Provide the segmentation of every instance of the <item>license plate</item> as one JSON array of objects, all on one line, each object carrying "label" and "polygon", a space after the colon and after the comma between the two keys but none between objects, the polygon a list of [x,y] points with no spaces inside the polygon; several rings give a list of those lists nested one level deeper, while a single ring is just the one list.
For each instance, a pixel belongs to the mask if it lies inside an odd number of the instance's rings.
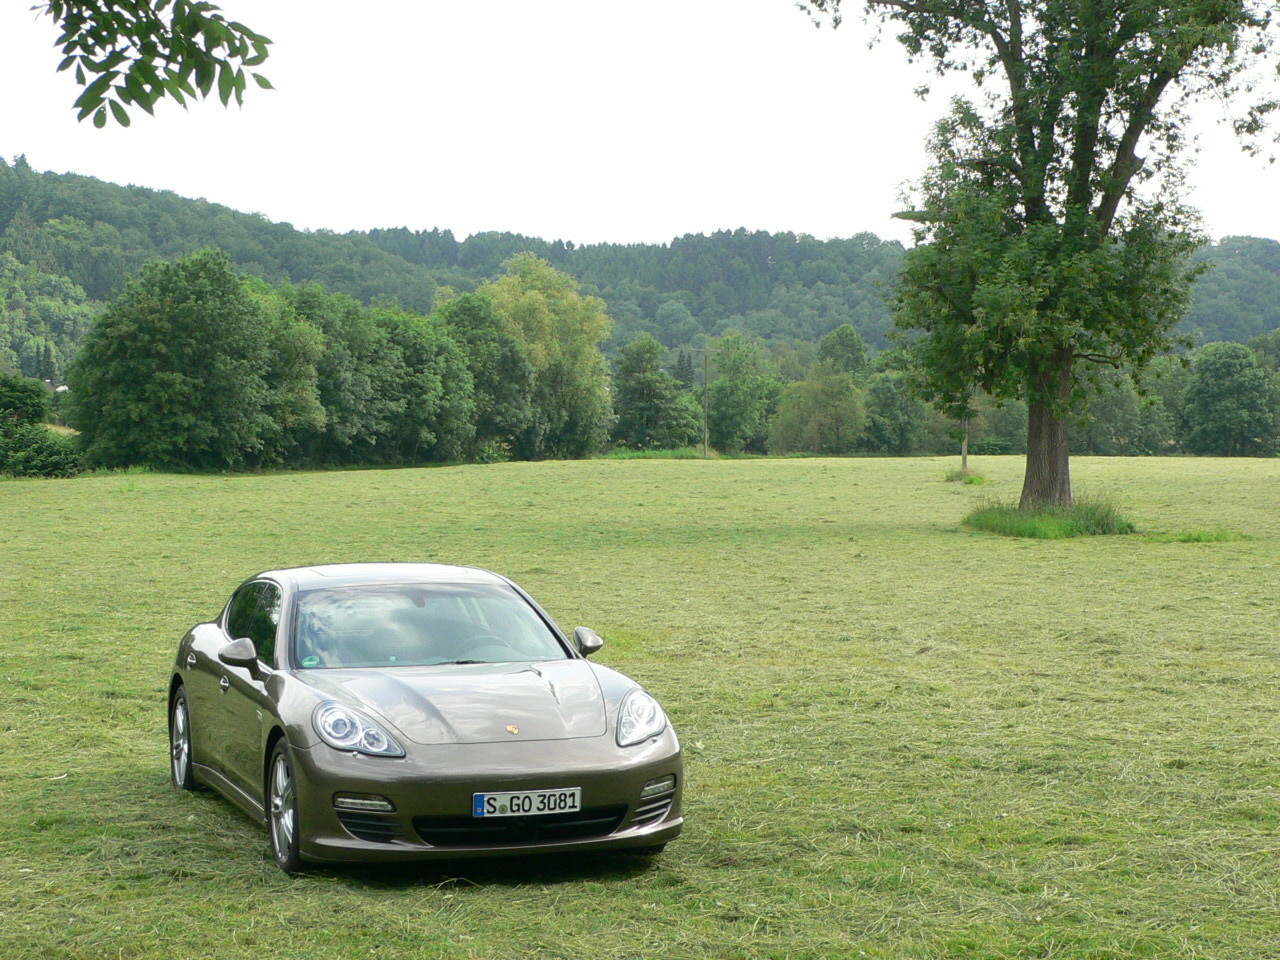
[{"label": "license plate", "polygon": [[523,816],[575,812],[581,809],[581,788],[574,787],[551,790],[479,793],[473,795],[473,817],[487,817]]}]

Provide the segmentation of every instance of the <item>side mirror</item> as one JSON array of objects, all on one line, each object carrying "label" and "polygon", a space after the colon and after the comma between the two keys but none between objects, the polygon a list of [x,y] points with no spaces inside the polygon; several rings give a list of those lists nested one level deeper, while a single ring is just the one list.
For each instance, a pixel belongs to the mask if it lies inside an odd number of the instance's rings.
[{"label": "side mirror", "polygon": [[582,625],[574,629],[574,639],[580,653],[584,656],[589,656],[596,652],[604,646],[604,640],[594,631]]},{"label": "side mirror", "polygon": [[224,646],[218,653],[218,659],[223,663],[230,666],[246,668],[255,679],[258,677],[258,657],[252,641],[247,638],[241,638],[233,641]]}]

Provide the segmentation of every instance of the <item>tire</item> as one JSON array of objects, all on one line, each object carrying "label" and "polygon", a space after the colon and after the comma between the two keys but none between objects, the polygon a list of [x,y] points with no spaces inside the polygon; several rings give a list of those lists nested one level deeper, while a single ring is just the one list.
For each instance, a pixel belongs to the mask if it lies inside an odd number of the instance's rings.
[{"label": "tire", "polygon": [[269,758],[265,791],[267,820],[272,855],[278,867],[288,875],[303,871],[306,865],[300,853],[300,822],[293,764],[286,740],[282,738],[276,741]]},{"label": "tire", "polygon": [[170,738],[171,775],[174,786],[180,790],[191,791],[196,789],[198,785],[194,776],[192,759],[190,714],[184,688],[179,685],[172,699],[169,719]]}]

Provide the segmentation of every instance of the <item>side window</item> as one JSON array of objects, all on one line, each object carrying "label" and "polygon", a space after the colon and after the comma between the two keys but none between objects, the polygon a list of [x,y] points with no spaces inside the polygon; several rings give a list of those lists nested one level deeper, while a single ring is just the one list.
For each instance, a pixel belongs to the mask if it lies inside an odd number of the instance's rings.
[{"label": "side window", "polygon": [[255,609],[247,635],[253,642],[259,658],[267,664],[273,664],[277,630],[280,621],[281,601],[281,590],[273,584],[262,584],[261,598]]},{"label": "side window", "polygon": [[258,606],[265,583],[256,582],[245,585],[237,592],[231,603],[227,623],[227,632],[232,640],[251,636],[251,624],[255,611]]}]

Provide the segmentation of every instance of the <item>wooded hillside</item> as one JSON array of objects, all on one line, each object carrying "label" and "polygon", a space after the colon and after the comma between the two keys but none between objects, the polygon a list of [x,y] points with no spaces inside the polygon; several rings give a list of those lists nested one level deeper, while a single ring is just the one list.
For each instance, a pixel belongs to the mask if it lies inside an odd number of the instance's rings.
[{"label": "wooded hillside", "polygon": [[[99,304],[118,293],[127,277],[151,259],[173,257],[211,246],[224,250],[237,268],[273,283],[315,281],[365,302],[392,298],[411,310],[430,313],[439,286],[467,292],[497,275],[505,259],[529,250],[580,280],[585,292],[603,297],[616,326],[606,347],[612,355],[644,331],[669,347],[701,344],[703,337],[734,329],[768,341],[813,343],[843,323],[852,323],[872,348],[883,349],[890,321],[884,295],[897,273],[903,247],[868,233],[825,241],[802,235],[738,230],[680,237],[667,244],[599,244],[583,246],[506,233],[482,233],[460,241],[448,230],[377,229],[366,232],[303,231],[225,206],[140,187],[125,187],[74,174],[38,173],[20,157],[12,164],[0,160],[0,361],[39,378],[59,379]],[[1280,242],[1233,236],[1200,253],[1215,266],[1200,281],[1189,325],[1201,341],[1246,340],[1280,328]]]}]

